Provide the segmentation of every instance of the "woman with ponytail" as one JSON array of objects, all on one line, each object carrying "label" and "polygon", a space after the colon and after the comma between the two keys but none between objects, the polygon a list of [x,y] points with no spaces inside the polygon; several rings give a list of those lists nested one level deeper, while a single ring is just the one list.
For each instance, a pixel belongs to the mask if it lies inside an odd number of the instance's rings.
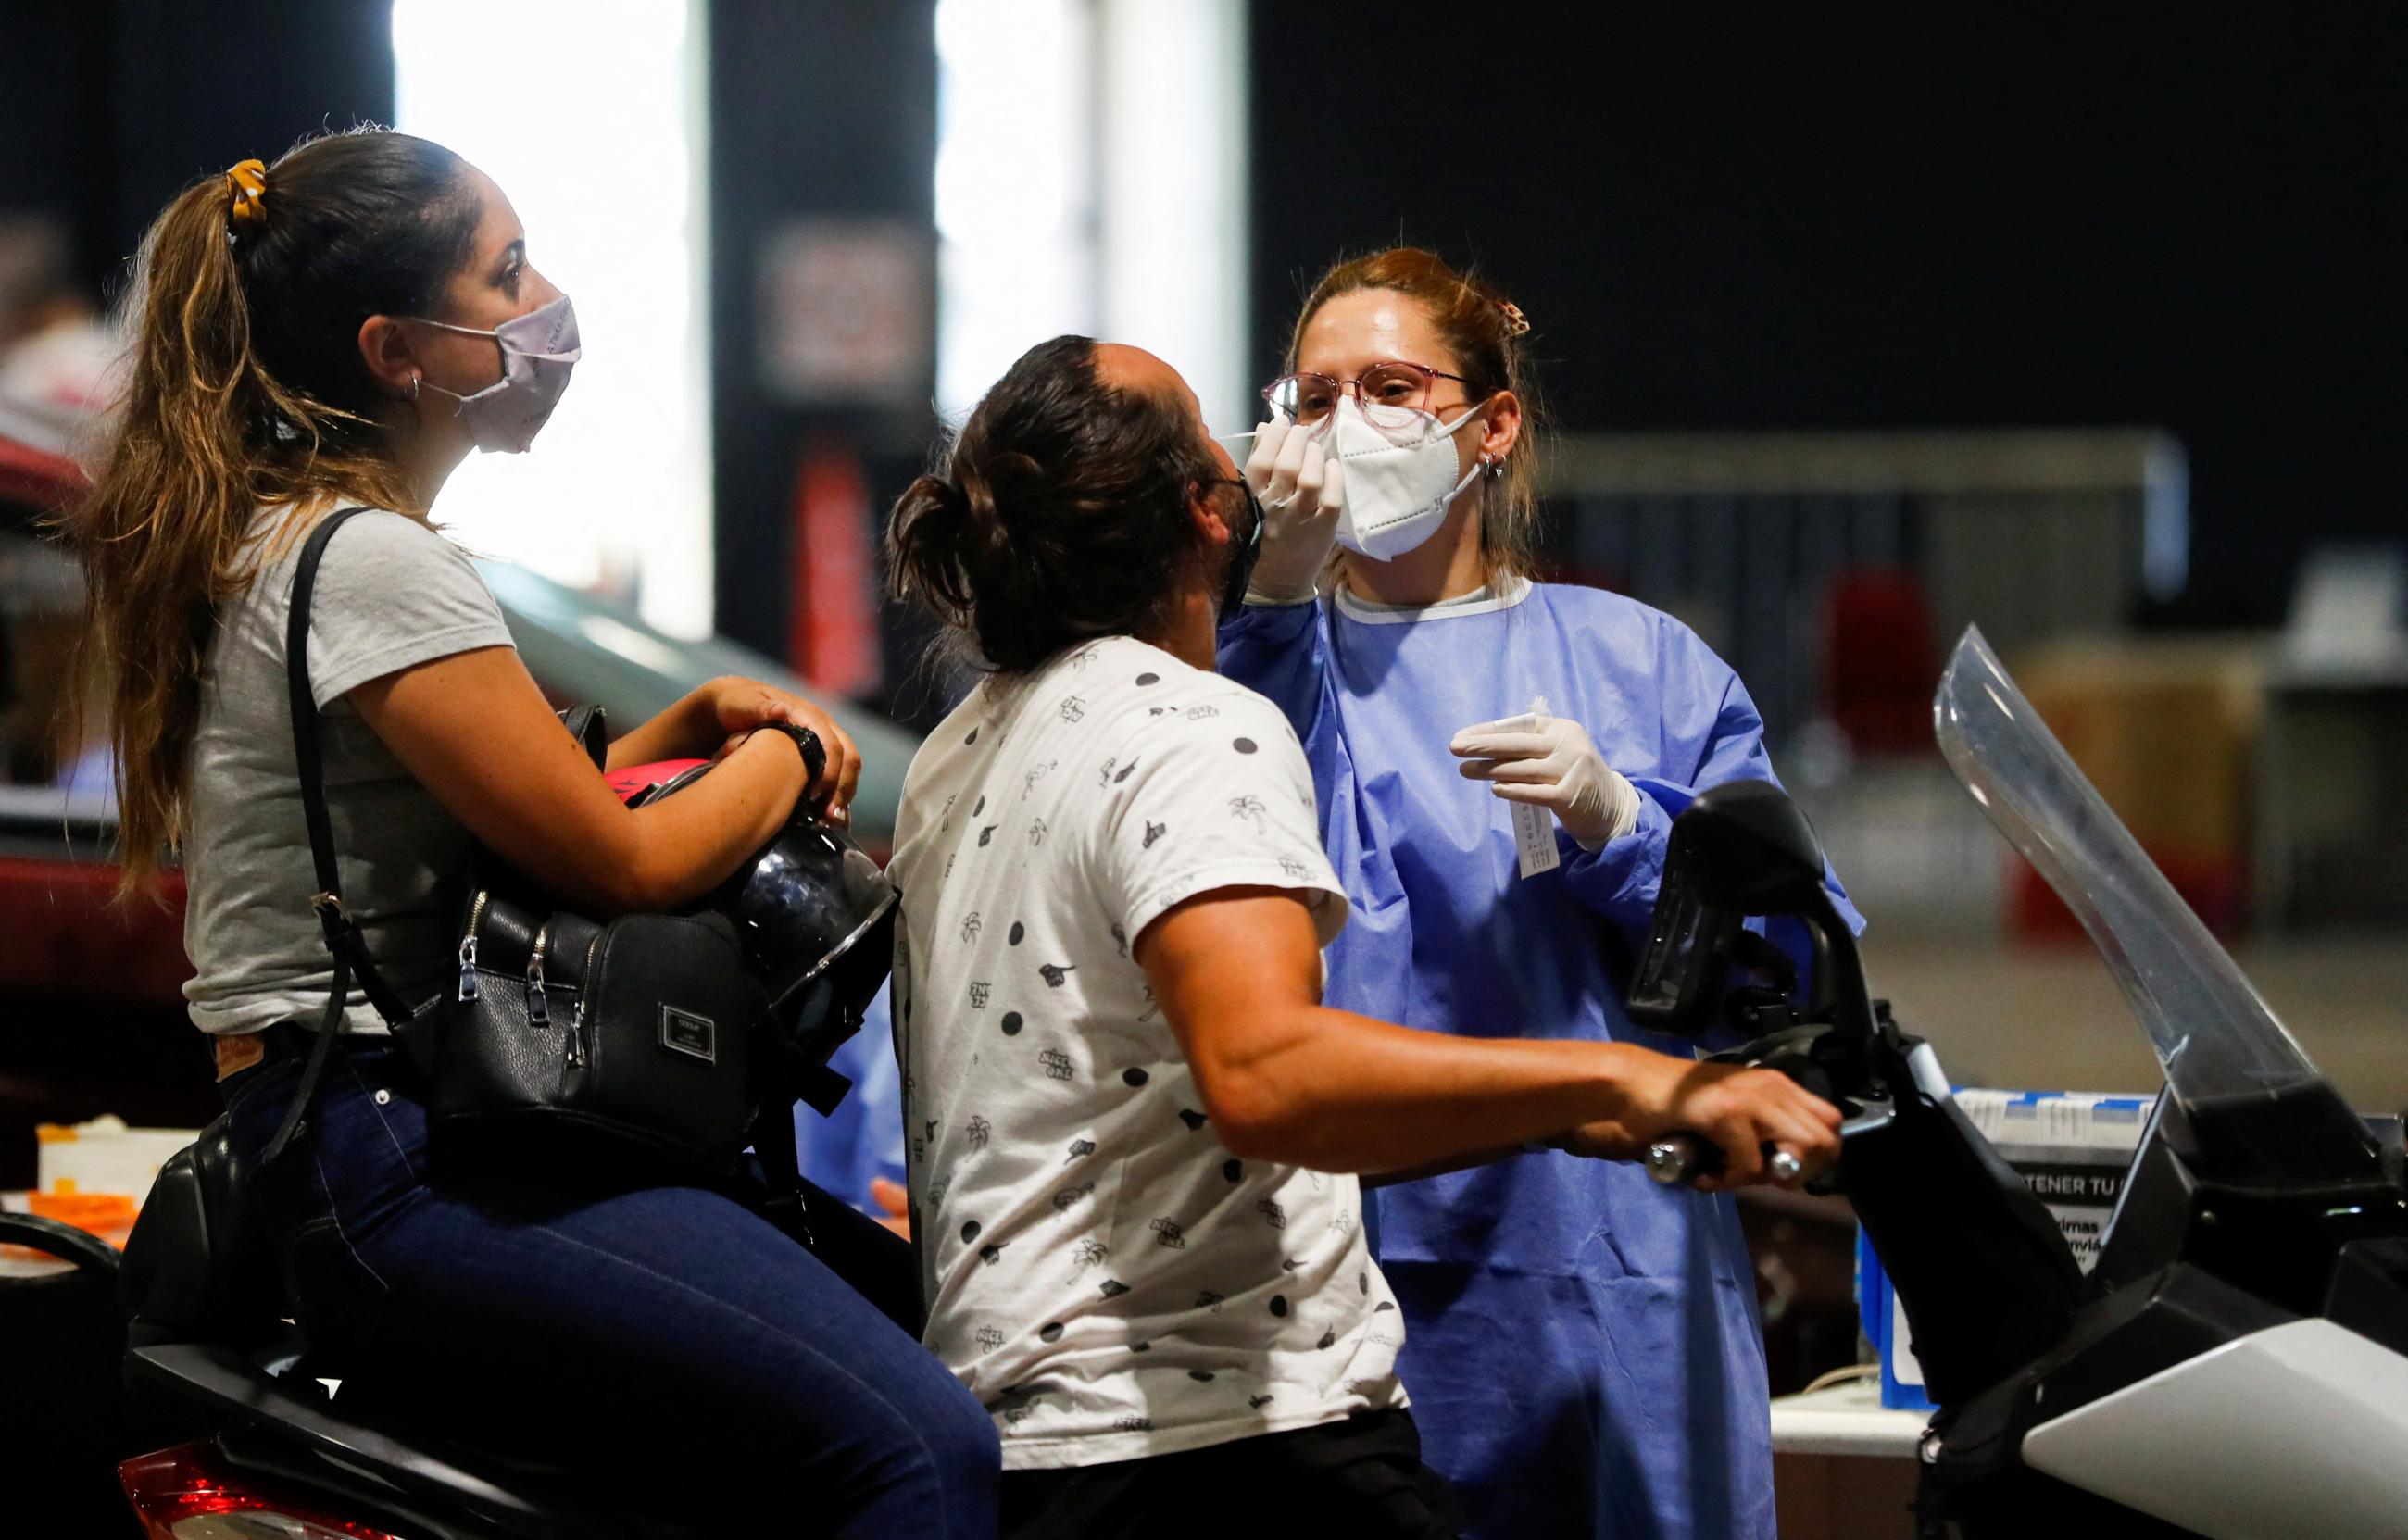
[{"label": "woman with ponytail", "polygon": [[[371,129],[308,141],[270,165],[251,160],[185,189],[144,240],[130,291],[132,357],[93,489],[66,518],[89,578],[87,652],[108,706],[127,884],[141,887],[175,849],[187,876],[191,1015],[212,1038],[233,1139],[311,1344],[341,1370],[345,1395],[509,1451],[607,1468],[622,1493],[731,1521],[804,1508],[810,1533],[970,1536],[992,1533],[995,1444],[985,1420],[899,1325],[752,1210],[716,1191],[602,1184],[562,1172],[429,1164],[423,1087],[357,985],[301,1133],[270,1159],[334,977],[309,898],[314,883],[286,702],[285,622],[300,544],[322,518],[363,506],[328,542],[316,583],[307,683],[322,715],[323,779],[346,902],[384,979],[413,1007],[451,978],[457,882],[476,841],[594,914],[673,907],[707,893],[812,796],[840,820],[859,772],[852,745],[818,707],[753,680],[716,679],[611,746],[618,764],[722,752],[720,768],[684,794],[627,810],[545,705],[475,567],[430,522],[447,476],[471,449],[524,451],[555,406],[580,351],[570,303],[528,261],[525,235],[498,187],[440,145]],[[824,772],[810,784],[792,729],[809,726],[828,749]],[[824,1239],[829,1255],[892,1241],[866,1222]]]},{"label": "woman with ponytail", "polygon": [[[1219,667],[1277,702],[1311,760],[1326,851],[1344,881],[1353,917],[1327,958],[1333,1003],[1437,1034],[1629,1045],[1690,1057],[1691,1046],[1638,1028],[1622,1005],[1630,966],[1645,947],[1672,820],[1698,791],[1735,777],[1773,778],[1757,714],[1739,678],[1690,631],[1668,616],[1605,591],[1534,581],[1535,456],[1527,317],[1501,292],[1425,250],[1399,248],[1335,264],[1310,292],[1246,469],[1268,511],[1262,557],[1244,606],[1220,627]],[[1372,1207],[1379,1250],[1410,1332],[1399,1368],[1422,1412],[1433,1464],[1455,1483],[1479,1540],[1538,1535],[1637,1540],[1773,1540],[1767,1374],[1749,1257],[1729,1195],[1656,1186],[1639,1167],[1539,1151],[1381,1191]]]}]

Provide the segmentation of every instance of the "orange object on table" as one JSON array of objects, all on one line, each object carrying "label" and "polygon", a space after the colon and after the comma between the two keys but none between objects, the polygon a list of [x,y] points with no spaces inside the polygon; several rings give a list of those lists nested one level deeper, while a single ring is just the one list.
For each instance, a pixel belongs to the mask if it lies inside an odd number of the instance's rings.
[{"label": "orange object on table", "polygon": [[[82,1230],[122,1250],[136,1219],[138,1204],[130,1195],[104,1193],[49,1193],[36,1191],[24,1194],[25,1212]],[[18,1261],[49,1261],[48,1254],[24,1247],[0,1246],[0,1259]]]}]

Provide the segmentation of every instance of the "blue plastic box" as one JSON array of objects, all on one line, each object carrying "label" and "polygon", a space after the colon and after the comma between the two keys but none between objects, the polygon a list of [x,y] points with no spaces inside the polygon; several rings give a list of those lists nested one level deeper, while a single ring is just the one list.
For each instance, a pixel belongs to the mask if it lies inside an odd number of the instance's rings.
[{"label": "blue plastic box", "polygon": [[[1967,1117],[2025,1179],[2058,1221],[2084,1272],[2088,1272],[2153,1105],[2155,1096],[1960,1089],[1955,1097]],[[1881,1404],[1887,1408],[1931,1409],[1905,1319],[1886,1275],[1861,1229],[1857,1237],[1856,1277],[1860,1325],[1880,1363]]]}]

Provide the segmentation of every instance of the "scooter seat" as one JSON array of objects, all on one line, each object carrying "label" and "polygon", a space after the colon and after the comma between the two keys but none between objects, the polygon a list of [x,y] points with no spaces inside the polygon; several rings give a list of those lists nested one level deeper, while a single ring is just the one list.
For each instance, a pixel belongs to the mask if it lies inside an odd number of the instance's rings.
[{"label": "scooter seat", "polygon": [[244,1174],[233,1146],[228,1118],[222,1116],[203,1129],[194,1143],[165,1162],[127,1243],[118,1280],[118,1300],[132,1318],[133,1343],[193,1339],[248,1346],[274,1337],[288,1311],[273,1252],[248,1201]]}]

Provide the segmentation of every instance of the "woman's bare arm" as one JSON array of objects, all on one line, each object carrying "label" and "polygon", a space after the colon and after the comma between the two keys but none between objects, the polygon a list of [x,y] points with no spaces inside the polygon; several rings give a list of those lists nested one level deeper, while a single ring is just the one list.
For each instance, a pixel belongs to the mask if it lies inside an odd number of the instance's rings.
[{"label": "woman's bare arm", "polygon": [[675,907],[707,892],[783,825],[806,788],[803,763],[793,741],[782,734],[758,734],[730,753],[711,774],[679,794],[632,812],[622,806],[549,706],[514,649],[498,646],[460,653],[376,678],[353,689],[347,697],[395,756],[435,798],[497,855],[573,903],[603,915]]},{"label": "woman's bare arm", "polygon": [[820,738],[827,755],[826,770],[810,791],[827,801],[832,820],[844,823],[862,770],[858,749],[826,712],[804,698],[758,680],[730,676],[710,679],[664,711],[611,742],[606,763],[611,769],[683,758],[709,758],[718,753],[730,736],[769,722],[789,722],[810,729]]}]

